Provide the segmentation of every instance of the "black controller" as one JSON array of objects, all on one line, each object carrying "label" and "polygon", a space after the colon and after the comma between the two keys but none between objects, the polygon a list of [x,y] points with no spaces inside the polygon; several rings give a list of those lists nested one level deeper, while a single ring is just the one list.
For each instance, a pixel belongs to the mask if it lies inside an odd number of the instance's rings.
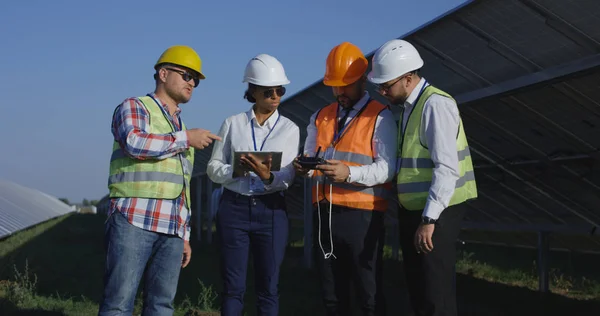
[{"label": "black controller", "polygon": [[324,164],[326,164],[326,161],[322,158],[318,157],[319,153],[320,153],[321,147],[319,147],[314,157],[306,157],[304,156],[298,157],[298,162],[302,167],[304,169],[315,169],[317,165]]}]

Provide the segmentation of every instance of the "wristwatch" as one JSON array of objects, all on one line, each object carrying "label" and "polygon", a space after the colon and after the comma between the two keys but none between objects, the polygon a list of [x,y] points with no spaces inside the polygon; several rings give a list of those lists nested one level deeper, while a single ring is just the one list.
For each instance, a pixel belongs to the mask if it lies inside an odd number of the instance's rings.
[{"label": "wristwatch", "polygon": [[435,224],[437,220],[426,216],[422,216],[421,223],[424,224]]},{"label": "wristwatch", "polygon": [[269,179],[263,180],[262,179],[263,184],[268,185],[272,184],[274,179],[274,175],[271,171]]}]

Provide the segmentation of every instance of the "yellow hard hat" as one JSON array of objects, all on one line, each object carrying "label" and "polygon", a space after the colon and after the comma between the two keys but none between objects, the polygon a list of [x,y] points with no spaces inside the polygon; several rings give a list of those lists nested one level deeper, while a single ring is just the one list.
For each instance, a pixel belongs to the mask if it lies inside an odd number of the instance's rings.
[{"label": "yellow hard hat", "polygon": [[159,65],[164,63],[168,63],[177,65],[188,68],[195,71],[199,73],[200,79],[205,79],[205,77],[201,70],[202,66],[202,62],[198,54],[191,47],[182,45],[177,45],[167,48],[169,49],[165,50],[156,63],[155,68]]}]

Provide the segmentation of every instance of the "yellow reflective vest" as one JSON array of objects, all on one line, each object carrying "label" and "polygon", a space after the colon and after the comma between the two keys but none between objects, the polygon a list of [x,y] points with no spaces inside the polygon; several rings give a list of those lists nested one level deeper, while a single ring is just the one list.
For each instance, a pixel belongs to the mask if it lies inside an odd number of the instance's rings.
[{"label": "yellow reflective vest", "polygon": [[[187,150],[172,157],[160,160],[155,159],[141,160],[132,158],[123,151],[118,142],[114,141],[110,164],[109,179],[109,197],[127,197],[161,199],[175,199],[185,190],[187,208],[191,211],[190,202],[190,183],[193,169],[194,157],[194,149],[191,147]],[[148,96],[138,98],[149,114],[150,120],[150,134],[163,134],[175,132],[175,128],[157,102]],[[182,131],[187,129],[182,121]]]},{"label": "yellow reflective vest", "polygon": [[[421,122],[425,102],[432,94],[437,94],[453,99],[450,95],[443,91],[430,85],[426,87],[417,101],[408,119],[404,134],[401,127],[399,133],[398,155],[401,159],[397,179],[397,187],[399,203],[407,210],[424,210],[431,185],[434,166],[428,149],[422,145],[420,140]],[[459,172],[460,176],[457,180],[454,193],[450,201],[449,206],[458,204],[477,197],[477,191],[472,161],[462,121],[460,119],[458,133],[456,139],[457,152],[459,163]]]}]

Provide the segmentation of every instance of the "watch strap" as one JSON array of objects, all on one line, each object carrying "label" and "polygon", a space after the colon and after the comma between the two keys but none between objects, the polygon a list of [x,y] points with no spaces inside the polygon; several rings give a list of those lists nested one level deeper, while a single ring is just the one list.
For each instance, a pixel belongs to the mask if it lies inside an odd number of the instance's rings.
[{"label": "watch strap", "polygon": [[273,183],[274,179],[274,175],[271,171],[269,179],[265,180],[263,180],[263,182],[265,185],[269,185]]}]

